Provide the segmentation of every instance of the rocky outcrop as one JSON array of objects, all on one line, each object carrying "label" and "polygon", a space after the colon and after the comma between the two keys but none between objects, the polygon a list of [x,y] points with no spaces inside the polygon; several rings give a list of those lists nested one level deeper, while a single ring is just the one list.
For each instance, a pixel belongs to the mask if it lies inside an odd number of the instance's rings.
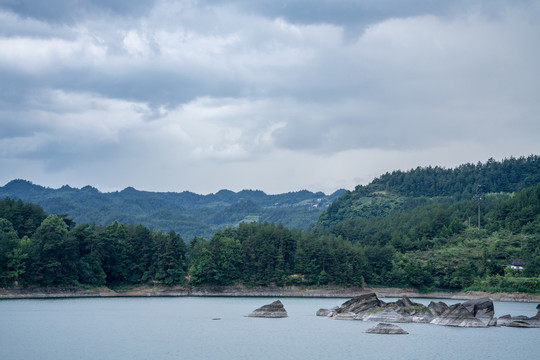
[{"label": "rocky outcrop", "polygon": [[250,317],[276,318],[283,318],[288,316],[286,311],[283,305],[279,299],[270,304],[265,305],[255,310],[251,313],[246,316]]},{"label": "rocky outcrop", "polygon": [[448,305],[445,303],[441,301],[437,302],[431,301],[428,306],[428,307],[432,314],[436,317],[440,316],[442,313],[448,309]]},{"label": "rocky outcrop", "polygon": [[434,319],[435,315],[431,312],[429,308],[421,304],[412,302],[409,298],[405,296],[395,302],[386,303],[378,299],[375,293],[370,293],[355,297],[344,303],[333,312],[329,310],[321,309],[318,313],[322,316],[328,316],[340,320],[358,320],[405,323],[408,322],[422,322],[427,323]]},{"label": "rocky outcrop", "polygon": [[360,314],[368,311],[373,308],[379,307],[384,303],[380,301],[377,297],[375,293],[362,294],[364,295],[357,296],[347,301],[340,306],[336,310],[337,314],[345,313],[352,312],[350,313]]},{"label": "rocky outcrop", "polygon": [[518,316],[514,316],[506,315],[502,316],[497,319],[497,326],[520,327],[531,327],[540,328],[540,304],[536,306],[537,313],[534,317]]},{"label": "rocky outcrop", "polygon": [[379,323],[379,324],[365,331],[364,332],[364,333],[377,334],[407,334],[409,333],[398,326],[391,324],[383,323]]},{"label": "rocky outcrop", "polygon": [[321,309],[317,312],[317,316],[326,316],[338,320],[358,320],[397,323],[429,323],[448,326],[465,327],[507,326],[518,327],[540,327],[540,305],[537,306],[537,314],[533,317],[504,315],[498,319],[494,317],[494,306],[492,300],[486,297],[470,300],[463,303],[457,303],[451,306],[441,301],[437,302],[432,302],[427,306],[411,301],[406,295],[394,302],[386,303],[378,299],[375,292],[354,297],[335,309]]},{"label": "rocky outcrop", "polygon": [[494,306],[492,300],[486,297],[484,297],[477,299],[469,300],[463,303],[463,306],[477,319],[483,322],[486,326],[490,324],[494,316]]},{"label": "rocky outcrop", "polygon": [[479,319],[475,318],[473,314],[461,303],[458,303],[451,306],[445,311],[436,318],[431,321],[432,324],[463,327],[487,327],[487,324]]}]

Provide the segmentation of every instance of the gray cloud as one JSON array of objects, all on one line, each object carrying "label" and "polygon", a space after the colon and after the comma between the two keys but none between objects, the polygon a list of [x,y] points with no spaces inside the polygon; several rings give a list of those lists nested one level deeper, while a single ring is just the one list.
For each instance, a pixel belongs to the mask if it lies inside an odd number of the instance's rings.
[{"label": "gray cloud", "polygon": [[[536,136],[540,131],[539,50],[538,45],[540,5],[532,1],[460,1],[454,2],[416,1],[198,1],[112,2],[83,0],[41,3],[0,1],[0,127],[0,166],[11,170],[0,175],[0,181],[32,175],[51,184],[99,185],[109,188],[132,185],[157,190],[179,190],[176,185],[191,190],[252,187],[285,191],[311,186],[316,190],[350,186],[398,166],[457,165],[456,161],[476,161],[498,156],[523,155],[540,151]],[[349,164],[359,159],[370,166],[355,173]],[[322,175],[321,166],[334,172]],[[148,168],[143,175],[133,168]]]},{"label": "gray cloud", "polygon": [[10,10],[24,17],[29,17],[40,20],[63,23],[72,23],[93,15],[110,15],[135,16],[144,14],[151,10],[156,1],[154,0],[49,0],[45,1],[17,0],[1,0],[0,6]]}]

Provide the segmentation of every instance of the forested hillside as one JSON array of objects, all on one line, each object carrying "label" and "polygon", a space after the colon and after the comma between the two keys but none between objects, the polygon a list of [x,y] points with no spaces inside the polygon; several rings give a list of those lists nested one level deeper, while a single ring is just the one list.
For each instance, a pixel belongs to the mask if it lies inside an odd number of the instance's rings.
[{"label": "forested hillside", "polygon": [[[530,181],[538,176],[538,157],[532,156],[527,158],[509,159],[505,168],[496,162],[474,165],[479,172],[492,175],[462,177],[462,189],[452,185],[452,191],[434,196],[408,196],[404,189],[408,188],[393,179],[392,175],[384,175],[385,181],[378,179],[366,186],[360,186],[336,200],[312,230],[290,229],[280,224],[264,222],[245,222],[216,231],[208,240],[200,237],[186,243],[177,232],[154,231],[140,224],[127,224],[117,221],[106,224],[76,224],[66,215],[48,215],[40,206],[6,198],[0,201],[0,286],[9,286],[14,284],[52,286],[69,285],[110,286],[155,283],[167,285],[181,284],[187,286],[244,284],[248,286],[261,285],[330,285],[411,286],[421,289],[509,291],[540,293],[540,182],[528,187]],[[426,183],[443,184],[438,176],[450,176],[454,170],[438,172],[428,168],[398,174],[401,179],[423,178]],[[251,198],[230,205],[237,211],[255,211],[259,205]],[[232,222],[236,220],[227,212],[215,212],[216,221]],[[501,188],[484,185],[479,180],[499,184]],[[492,176],[508,180],[496,182]],[[504,175],[503,171],[510,171],[513,175]],[[507,170],[490,171],[494,168]]]},{"label": "forested hillside", "polygon": [[[405,172],[398,171],[381,176],[366,186],[360,186],[335,201],[321,216],[317,224],[313,228],[318,234],[330,234],[362,246],[373,270],[365,275],[367,283],[449,289],[472,287],[479,289],[517,289],[526,290],[530,283],[538,284],[540,260],[540,156],[530,156],[526,158],[511,158],[498,162],[491,160],[485,163],[463,165],[455,169],[419,168]],[[515,261],[524,265],[523,271],[512,271],[508,265]],[[480,229],[477,221],[480,211]]]},{"label": "forested hillside", "polygon": [[139,191],[130,187],[118,192],[103,193],[89,186],[78,189],[66,185],[58,189],[52,189],[33,184],[24,180],[14,180],[0,188],[0,198],[8,197],[41,205],[47,213],[65,214],[78,223],[93,223],[108,224],[115,221],[131,224],[141,224],[151,229],[166,231],[173,230],[181,234],[188,242],[195,237],[201,236],[209,238],[217,229],[236,225],[242,221],[266,221],[280,223],[287,227],[305,229],[317,220],[321,212],[335,199],[343,194],[345,190],[339,190],[329,196],[319,192],[300,191],[274,195],[268,195],[261,191],[244,190],[237,193],[227,190],[221,190],[215,194],[201,195],[189,192],[175,193],[166,193]]},{"label": "forested hillside", "polygon": [[532,155],[528,157],[511,158],[498,162],[492,159],[485,163],[471,164],[465,164],[453,169],[449,169],[438,167],[420,167],[405,172],[397,171],[385,174],[365,186],[359,185],[352,191],[347,192],[333,203],[320,217],[317,228],[326,228],[347,219],[361,217],[384,216],[396,210],[406,210],[430,201],[446,201],[469,200],[474,199],[478,191],[484,194],[513,193],[540,183],[540,156]]}]

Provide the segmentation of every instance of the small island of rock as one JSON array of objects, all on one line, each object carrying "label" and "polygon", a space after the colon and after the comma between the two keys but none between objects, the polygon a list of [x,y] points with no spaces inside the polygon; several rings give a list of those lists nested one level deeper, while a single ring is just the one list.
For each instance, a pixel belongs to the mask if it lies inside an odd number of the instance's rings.
[{"label": "small island of rock", "polygon": [[276,318],[283,318],[288,316],[286,311],[283,305],[279,299],[270,304],[265,305],[255,310],[247,316],[250,317]]},{"label": "small island of rock", "polygon": [[347,301],[340,306],[332,309],[321,309],[317,311],[317,316],[324,316],[338,320],[350,320],[381,321],[393,323],[428,323],[440,325],[462,327],[479,327],[498,326],[521,327],[540,327],[540,304],[537,308],[537,315],[532,317],[504,315],[498,318],[494,318],[494,306],[492,300],[486,297],[470,300],[463,303],[457,303],[450,306],[441,301],[437,302],[432,301],[428,306],[413,302],[406,296],[394,302],[387,303],[379,299],[375,293],[367,293],[353,298]]}]

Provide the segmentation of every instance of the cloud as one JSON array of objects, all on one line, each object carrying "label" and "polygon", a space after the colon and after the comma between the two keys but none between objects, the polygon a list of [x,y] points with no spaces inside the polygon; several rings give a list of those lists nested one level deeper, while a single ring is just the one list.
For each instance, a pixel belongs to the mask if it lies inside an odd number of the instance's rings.
[{"label": "cloud", "polygon": [[156,1],[152,0],[55,0],[41,1],[19,0],[4,0],[0,5],[5,8],[23,17],[27,17],[49,22],[60,23],[73,23],[90,16],[110,15],[121,16],[139,16],[147,12],[152,8]]},{"label": "cloud", "polygon": [[195,190],[247,187],[287,191],[311,186],[315,190],[354,186],[356,181],[366,182],[381,172],[427,164],[456,165],[456,159],[473,162],[491,157],[538,153],[536,134],[540,133],[539,68],[540,52],[535,35],[540,33],[540,5],[531,1],[344,1],[196,1],[112,2],[79,0],[56,2],[50,8],[25,2],[0,2],[0,77],[3,81],[0,96],[0,166],[11,169],[0,180],[33,176],[32,181],[77,185],[101,185],[107,188],[133,185],[148,189]]}]

